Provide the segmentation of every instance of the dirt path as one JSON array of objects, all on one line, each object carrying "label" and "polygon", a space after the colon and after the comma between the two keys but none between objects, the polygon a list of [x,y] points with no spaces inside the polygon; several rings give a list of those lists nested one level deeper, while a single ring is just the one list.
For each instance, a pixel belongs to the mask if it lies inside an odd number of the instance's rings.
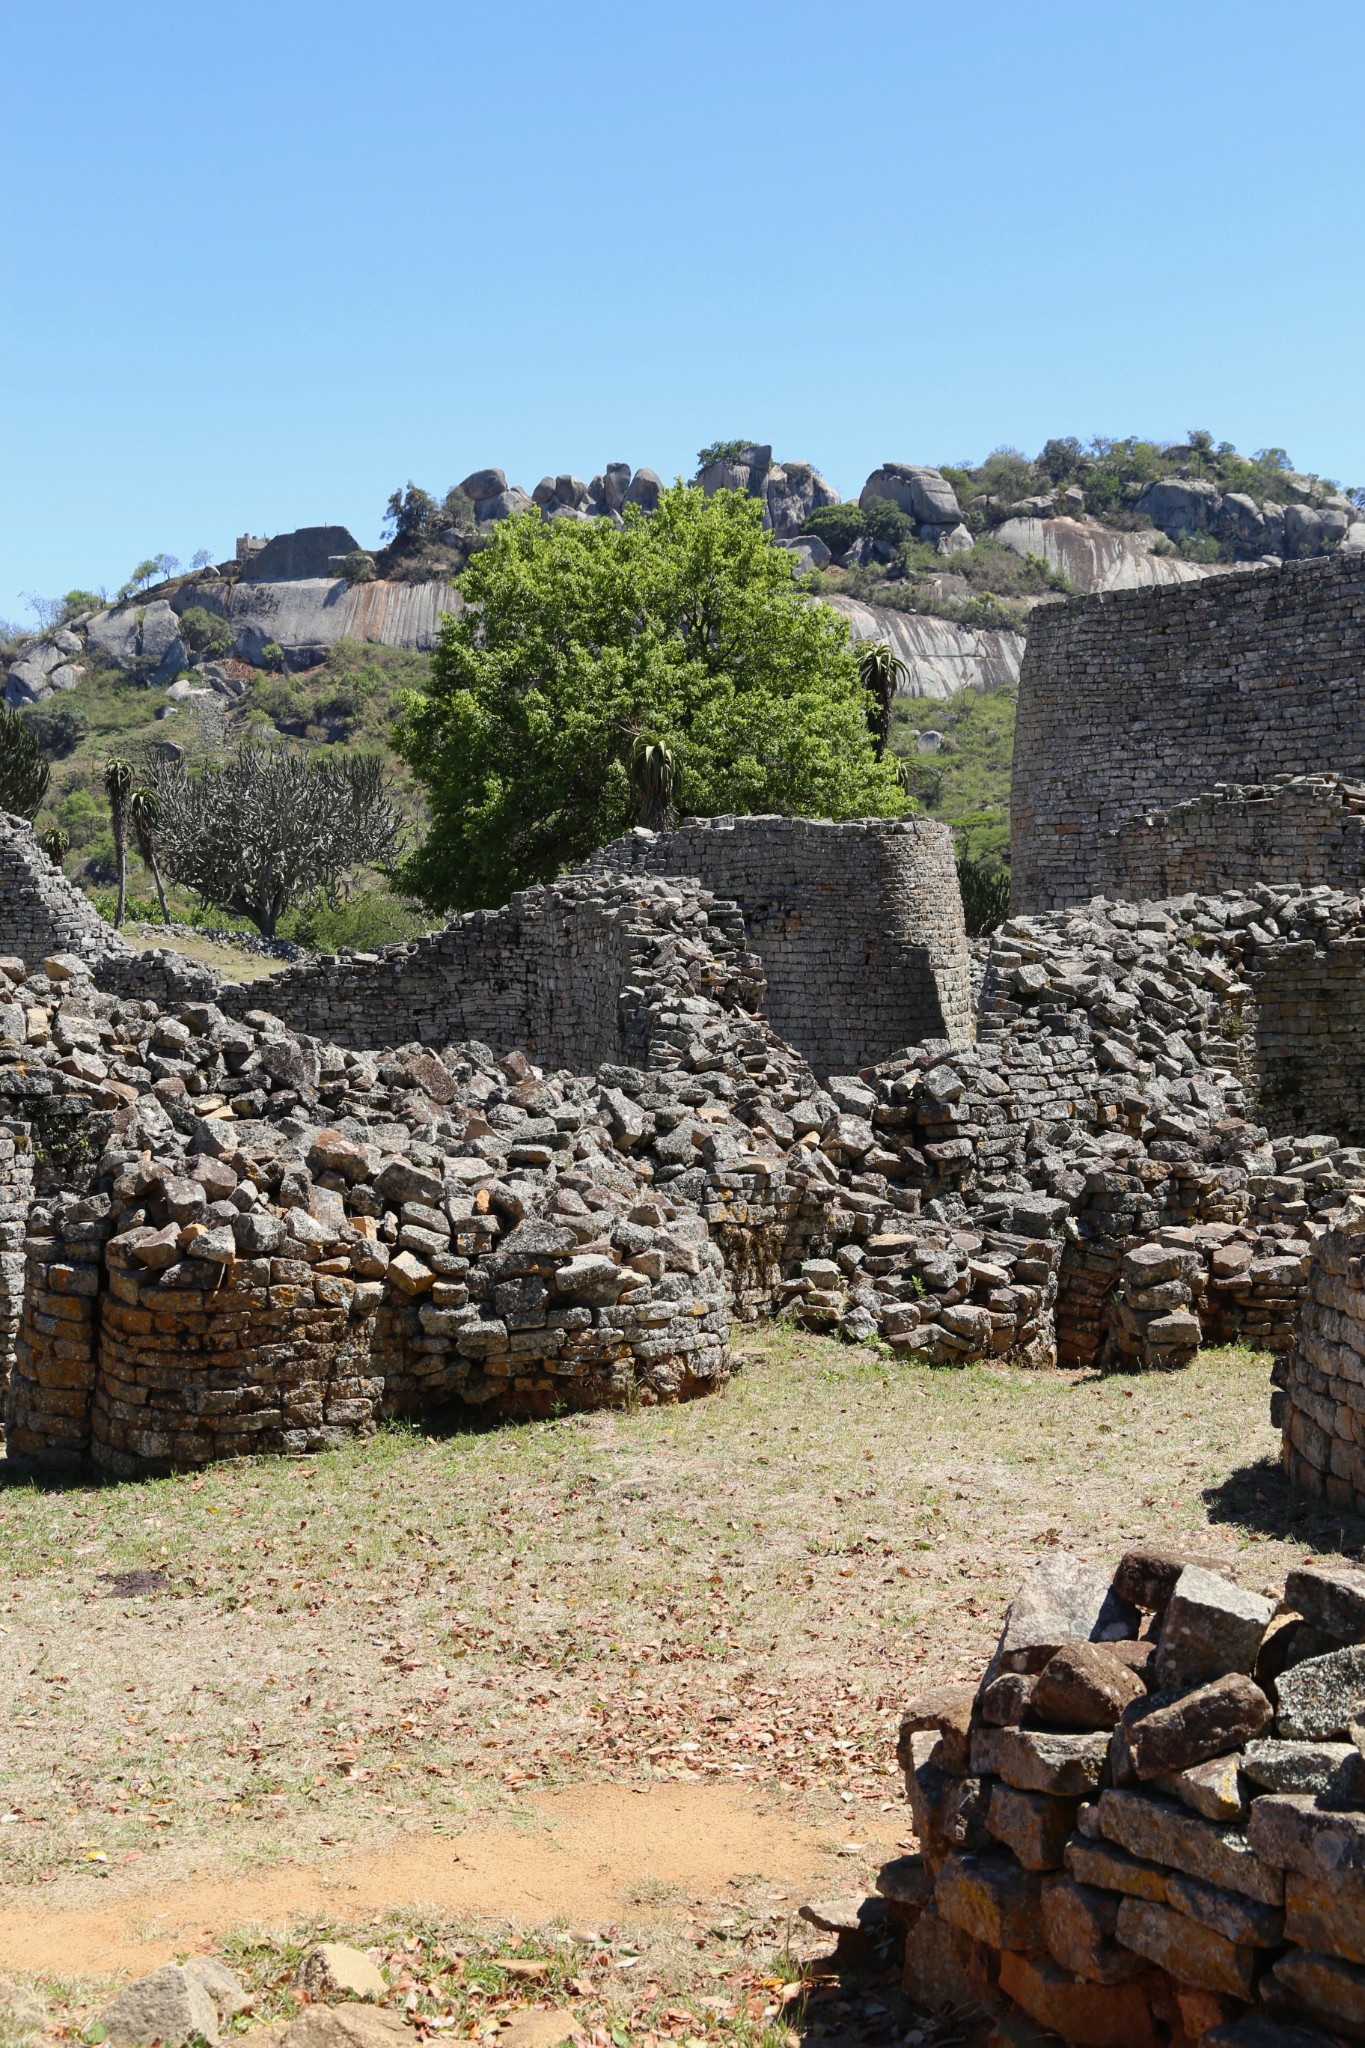
[{"label": "dirt path", "polygon": [[865,1857],[839,1857],[840,1843],[829,1832],[786,1812],[782,1798],[741,1789],[673,1784],[642,1787],[595,1785],[532,1796],[519,1820],[448,1837],[416,1836],[400,1851],[293,1862],[239,1878],[186,1879],[150,1888],[130,1872],[90,1883],[103,1894],[68,1908],[30,1902],[0,1907],[0,1969],[93,1974],[143,1972],[244,1925],[286,1926],[315,1915],[352,1919],[412,1907],[431,1907],[445,1917],[498,1919],[526,1928],[554,1920],[591,1924],[651,1916],[650,1897],[705,1901],[739,1880],[783,1887],[795,1905],[812,1890],[848,1890],[863,1884],[905,1830],[904,1819],[879,1816],[875,1829],[859,1824]]}]

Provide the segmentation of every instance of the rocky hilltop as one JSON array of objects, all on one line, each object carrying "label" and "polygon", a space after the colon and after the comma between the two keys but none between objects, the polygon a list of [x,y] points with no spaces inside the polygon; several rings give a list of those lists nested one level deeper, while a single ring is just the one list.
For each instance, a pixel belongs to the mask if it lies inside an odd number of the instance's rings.
[{"label": "rocky hilltop", "polygon": [[[988,691],[1015,684],[1031,609],[1060,595],[1184,582],[1227,568],[1365,548],[1365,521],[1354,499],[1320,478],[1295,472],[1277,449],[1247,460],[1204,434],[1183,444],[1049,442],[1035,461],[1002,449],[974,469],[885,461],[847,502],[808,461],[775,459],[771,445],[728,441],[703,450],[695,480],[706,493],[736,489],[762,501],[764,524],[818,597],[848,618],[853,639],[888,642],[905,663],[907,695],[945,698],[964,686]],[[434,645],[442,615],[460,610],[459,574],[501,521],[519,514],[621,523],[628,505],[652,513],[664,484],[656,472],[617,460],[587,482],[569,473],[545,477],[529,492],[494,467],[474,471],[439,500],[410,484],[389,502],[393,536],[386,548],[367,552],[345,527],[312,527],[266,539],[243,535],[231,557],[107,606],[86,608],[13,649],[4,689],[7,705],[21,707],[79,686],[91,659],[169,692],[175,702],[242,697],[258,668],[313,669],[341,639],[427,652]]]}]

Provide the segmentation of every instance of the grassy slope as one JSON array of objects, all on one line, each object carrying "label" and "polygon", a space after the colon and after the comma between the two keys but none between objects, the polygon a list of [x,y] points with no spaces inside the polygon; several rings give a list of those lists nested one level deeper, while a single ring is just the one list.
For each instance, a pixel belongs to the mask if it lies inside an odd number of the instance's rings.
[{"label": "grassy slope", "polygon": [[[906,763],[909,782],[924,813],[952,825],[960,851],[993,868],[1007,864],[1009,844],[1009,796],[1016,709],[1015,693],[962,691],[949,700],[901,697],[895,704],[891,746]],[[944,734],[944,747],[936,755],[918,751],[917,734],[930,729]]]},{"label": "grassy slope", "polygon": [[[250,733],[319,748],[388,753],[396,792],[414,835],[420,830],[421,805],[411,774],[391,752],[391,737],[402,691],[421,687],[430,669],[428,656],[376,645],[340,642],[321,666],[299,675],[258,675],[241,703],[221,711],[216,703],[207,714],[183,705],[169,719],[158,716],[167,703],[164,690],[150,690],[110,668],[98,668],[65,700],[86,723],[85,734],[68,754],[53,762],[49,792],[36,821],[39,830],[60,823],[73,842],[65,864],[69,877],[101,899],[114,879],[114,850],[101,776],[110,754],[122,753],[138,765],[160,741],[173,740],[195,764]],[[287,922],[284,934],[322,945],[369,944],[408,936],[425,922],[388,895],[379,877],[359,877],[361,903],[346,912]],[[150,875],[130,847],[129,891],[138,915],[158,916]],[[172,916],[186,921],[198,914],[191,892],[170,888]],[[240,921],[212,914],[205,921],[226,926]]]}]

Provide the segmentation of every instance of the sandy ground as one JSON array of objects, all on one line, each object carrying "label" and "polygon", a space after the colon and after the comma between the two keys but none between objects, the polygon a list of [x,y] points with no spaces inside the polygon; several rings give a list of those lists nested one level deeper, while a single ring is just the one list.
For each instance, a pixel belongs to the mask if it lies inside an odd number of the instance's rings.
[{"label": "sandy ground", "polygon": [[[126,1870],[108,1880],[99,1903],[54,1909],[36,1900],[0,1904],[0,1967],[20,1972],[141,1973],[191,1950],[211,1948],[224,1932],[252,1923],[283,1926],[314,1917],[362,1919],[407,1909],[448,1919],[497,1919],[528,1927],[557,1921],[595,1925],[648,1916],[648,1893],[703,1904],[733,1885],[775,1887],[791,1895],[850,1888],[851,1867],[865,1858],[840,1857],[837,1837],[789,1810],[790,1801],[706,1785],[594,1786],[534,1796],[515,1820],[443,1838],[424,1833],[397,1850],[294,1861],[242,1878],[149,1883]],[[891,1855],[906,1826],[884,1820],[860,1831],[868,1855]]]}]

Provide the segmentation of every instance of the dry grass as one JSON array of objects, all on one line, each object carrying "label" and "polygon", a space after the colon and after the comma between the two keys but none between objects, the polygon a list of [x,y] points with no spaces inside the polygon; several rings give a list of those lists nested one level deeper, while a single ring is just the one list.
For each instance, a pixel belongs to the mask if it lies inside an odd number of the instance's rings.
[{"label": "dry grass", "polygon": [[[910,1367],[781,1329],[744,1337],[745,1371],[725,1397],[693,1405],[432,1436],[400,1428],[318,1460],[221,1466],[195,1476],[101,1490],[0,1488],[0,1544],[7,1566],[0,1648],[4,1804],[15,1817],[0,1831],[0,1881],[73,1897],[97,1858],[137,1858],[147,1877],[260,1864],[331,1842],[380,1846],[416,1824],[449,1826],[514,1802],[522,1789],[598,1778],[711,1776],[792,1789],[812,1815],[896,1801],[892,1733],[898,1703],[917,1685],[979,1669],[1013,1588],[1044,1545],[1108,1555],[1134,1539],[1199,1540],[1248,1583],[1274,1585],[1306,1546],[1342,1537],[1284,1495],[1267,1420],[1267,1362],[1243,1353],[1206,1353],[1181,1376],[1121,1380],[979,1367],[954,1373]],[[107,1575],[164,1567],[165,1593],[121,1597]]]},{"label": "dry grass", "polygon": [[123,936],[132,949],[139,952],[166,945],[185,958],[214,968],[225,978],[245,982],[259,980],[277,973],[288,963],[268,955],[254,953],[228,942],[218,942],[177,931],[167,936],[154,925],[131,925],[123,927]]}]

